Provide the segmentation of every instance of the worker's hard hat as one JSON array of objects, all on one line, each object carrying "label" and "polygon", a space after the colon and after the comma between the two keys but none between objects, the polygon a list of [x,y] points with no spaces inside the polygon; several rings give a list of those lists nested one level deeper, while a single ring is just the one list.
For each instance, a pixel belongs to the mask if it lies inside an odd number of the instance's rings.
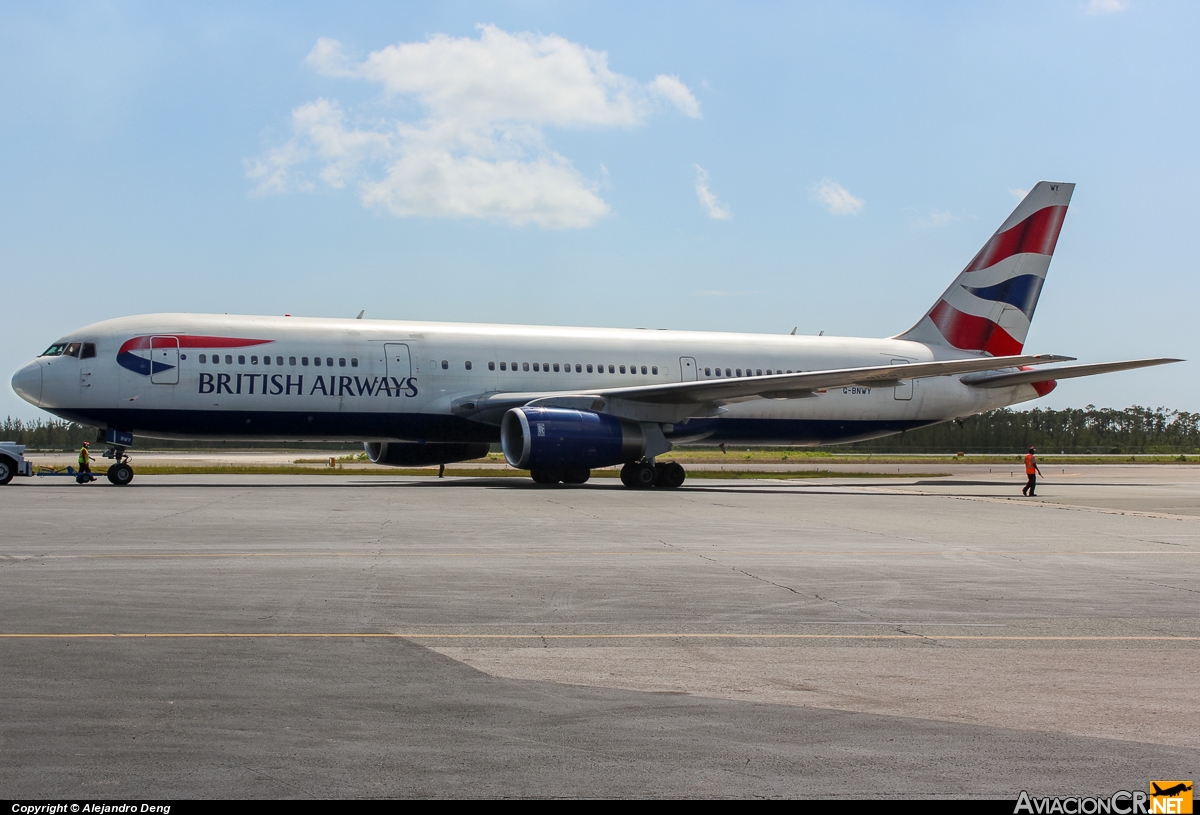
[{"label": "worker's hard hat", "polygon": [[86,447],[90,446],[90,442],[86,441],[84,441],[83,444],[84,447]]},{"label": "worker's hard hat", "polygon": [[1030,447],[1029,449],[1029,453],[1034,453],[1036,450],[1036,448],[1034,447]]}]

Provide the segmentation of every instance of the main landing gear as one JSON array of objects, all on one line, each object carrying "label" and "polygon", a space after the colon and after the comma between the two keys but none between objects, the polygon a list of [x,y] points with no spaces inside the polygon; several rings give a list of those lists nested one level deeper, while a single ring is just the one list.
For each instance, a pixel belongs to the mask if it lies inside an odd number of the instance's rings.
[{"label": "main landing gear", "polygon": [[686,476],[684,468],[676,462],[660,463],[652,463],[648,461],[641,461],[628,463],[622,468],[620,476],[622,483],[628,487],[638,489],[648,489],[654,487],[669,489],[676,489],[684,483]]},{"label": "main landing gear", "polygon": [[[656,463],[646,461],[628,463],[621,469],[620,476],[622,483],[628,487],[638,489],[660,488],[676,489],[684,483],[686,476],[684,468],[678,462]],[[535,483],[549,485],[560,483],[567,484],[583,484],[589,480],[591,473],[587,468],[577,468],[555,469],[531,469],[530,474]]]}]

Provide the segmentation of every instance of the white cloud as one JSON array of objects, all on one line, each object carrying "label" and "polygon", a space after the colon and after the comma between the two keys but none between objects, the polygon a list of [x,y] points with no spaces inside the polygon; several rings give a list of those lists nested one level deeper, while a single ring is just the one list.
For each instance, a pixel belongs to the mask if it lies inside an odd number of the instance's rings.
[{"label": "white cloud", "polygon": [[1092,15],[1116,13],[1126,10],[1129,6],[1129,0],[1088,0],[1086,7],[1087,13]]},{"label": "white cloud", "polygon": [[839,184],[829,179],[825,179],[815,185],[812,191],[812,199],[827,208],[831,214],[840,215],[856,215],[864,208],[865,202],[861,199],[856,197]]},{"label": "white cloud", "polygon": [[1023,200],[1028,194],[1030,190],[1018,188],[1014,188],[1009,190],[1010,194],[1019,200]]},{"label": "white cloud", "polygon": [[688,88],[677,76],[659,75],[649,86],[652,91],[660,95],[672,103],[679,111],[692,118],[701,118],[700,106],[698,101]]},{"label": "white cloud", "polygon": [[726,220],[732,217],[732,213],[729,208],[722,204],[710,190],[708,186],[708,172],[698,165],[694,165],[696,172],[695,190],[701,204],[710,218],[720,220]]},{"label": "white cloud", "polygon": [[929,215],[918,219],[912,224],[916,227],[930,229],[943,227],[960,219],[946,211],[933,211]]},{"label": "white cloud", "polygon": [[349,58],[338,41],[321,37],[307,57],[307,64],[323,76],[364,80],[381,86],[384,103],[412,111],[411,99],[423,109],[423,117],[362,120],[335,101],[320,99],[295,108],[292,115],[293,138],[262,157],[246,162],[247,176],[257,182],[255,193],[266,194],[313,187],[303,168],[316,164],[320,180],[334,188],[356,183],[364,204],[380,207],[398,216],[476,217],[555,228],[585,227],[610,212],[593,185],[564,157],[546,147],[544,128],[630,128],[641,124],[666,102],[688,117],[699,118],[701,106],[679,78],[662,74],[647,84],[610,71],[606,55],[555,35],[511,34],[492,26],[481,26],[479,39],[436,35],[423,42],[398,43],[372,53],[360,62]]}]

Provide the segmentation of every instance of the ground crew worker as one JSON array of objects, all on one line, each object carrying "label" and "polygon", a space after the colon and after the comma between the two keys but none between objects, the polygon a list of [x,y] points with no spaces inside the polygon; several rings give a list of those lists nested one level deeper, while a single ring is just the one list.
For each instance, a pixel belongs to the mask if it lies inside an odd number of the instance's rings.
[{"label": "ground crew worker", "polygon": [[91,474],[90,463],[93,459],[90,455],[89,448],[91,444],[85,440],[79,452],[78,461],[78,473],[82,474],[86,473],[89,477],[89,480],[96,480]]},{"label": "ground crew worker", "polygon": [[1028,480],[1022,491],[1023,495],[1035,498],[1036,480],[1038,475],[1042,475],[1038,466],[1035,456],[1036,448],[1030,447],[1024,459],[1025,463],[1025,470]]}]

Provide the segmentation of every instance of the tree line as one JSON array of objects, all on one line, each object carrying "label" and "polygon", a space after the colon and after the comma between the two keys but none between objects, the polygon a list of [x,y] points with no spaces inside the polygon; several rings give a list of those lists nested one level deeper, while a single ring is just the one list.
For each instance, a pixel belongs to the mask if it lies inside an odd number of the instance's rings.
[{"label": "tree line", "polygon": [[[1136,406],[1120,410],[1090,406],[1080,409],[1041,409],[1021,410],[1001,409],[884,438],[831,448],[835,450],[888,453],[1009,453],[1035,446],[1043,453],[1105,454],[1168,453],[1192,453],[1200,451],[1200,414],[1162,408],[1152,409]],[[96,428],[64,421],[39,419],[27,422],[7,416],[0,430],[0,440],[16,442],[38,450],[74,450],[85,441],[97,441]],[[285,448],[358,449],[357,444],[182,441],[141,439],[134,446],[144,449],[247,448]]]},{"label": "tree line", "polygon": [[1134,406],[1121,410],[1088,405],[1084,408],[1013,410],[1005,408],[850,446],[854,451],[888,453],[1019,453],[1034,445],[1041,453],[1096,454],[1142,454],[1192,453],[1200,450],[1200,413]]}]

